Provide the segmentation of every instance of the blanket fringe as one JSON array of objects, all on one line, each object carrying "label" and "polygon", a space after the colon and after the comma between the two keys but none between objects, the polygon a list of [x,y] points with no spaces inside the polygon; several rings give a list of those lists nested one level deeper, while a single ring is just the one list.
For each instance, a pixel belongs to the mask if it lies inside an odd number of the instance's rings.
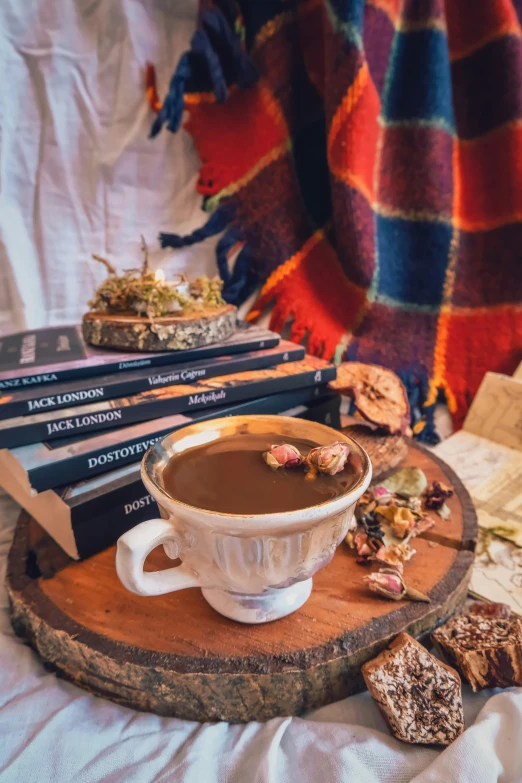
[{"label": "blanket fringe", "polygon": [[291,291],[287,289],[278,292],[272,312],[269,325],[272,330],[281,333],[287,324],[290,324],[290,331],[289,340],[301,344],[306,340],[306,347],[307,353],[323,358],[331,357],[339,340],[339,334],[334,333],[329,324],[325,325],[317,318],[317,314],[303,306],[298,291]]},{"label": "blanket fringe", "polygon": [[[223,281],[223,296],[228,303],[238,305],[250,296],[257,284],[257,279],[253,269],[251,253],[238,226],[232,225],[219,241],[216,248],[217,264],[220,276]],[[244,243],[238,255],[232,273],[229,268],[229,252],[242,243]]]},{"label": "blanket fringe", "polygon": [[[147,96],[151,107],[157,114],[150,131],[150,138],[157,136],[165,123],[169,131],[176,133],[180,127],[183,113],[185,92],[188,82],[192,77],[205,73],[208,78],[216,101],[221,103],[227,101],[229,84],[236,84],[242,89],[248,88],[258,80],[259,74],[255,65],[245,50],[237,30],[233,28],[230,18],[233,12],[231,3],[223,1],[205,10],[201,17],[200,25],[192,37],[190,50],[183,54],[173,75],[163,105],[159,100],[157,93],[154,66],[147,64],[146,83]],[[237,7],[235,13],[235,23],[240,17]]]},{"label": "blanket fringe", "polygon": [[429,445],[435,445],[440,442],[440,438],[435,429],[435,415],[436,401],[431,403],[430,394],[430,383],[427,376],[422,376],[414,373],[400,372],[398,374],[406,389],[412,417],[411,424],[415,439],[422,443]]},{"label": "blanket fringe", "polygon": [[[257,69],[244,48],[241,36],[241,15],[237,5],[229,0],[219,0],[213,6],[205,10],[200,18],[200,25],[192,37],[190,50],[183,54],[173,75],[163,105],[158,99],[154,66],[148,63],[146,74],[146,91],[150,106],[157,114],[150,132],[152,138],[158,135],[165,123],[169,131],[176,132],[180,127],[184,108],[185,92],[190,79],[206,74],[216,102],[224,102],[228,98],[228,85],[237,84],[240,89],[247,89],[260,78]],[[216,251],[218,271],[223,281],[223,298],[231,304],[240,304],[254,291],[257,281],[251,254],[238,227],[231,225],[234,216],[232,204],[228,202],[217,209],[203,226],[186,236],[163,232],[158,235],[161,247],[179,248],[191,246],[228,229],[217,245]],[[240,242],[244,242],[231,272],[229,268],[228,257],[231,249]]]},{"label": "blanket fringe", "polygon": [[233,210],[231,205],[223,205],[211,214],[209,218],[205,224],[190,234],[182,236],[177,234],[162,232],[159,235],[159,240],[162,248],[168,247],[177,249],[190,246],[198,243],[225,230],[233,218]]},{"label": "blanket fringe", "polygon": [[[183,113],[185,85],[191,74],[191,67],[189,53],[185,52],[181,57],[175,72],[171,79],[167,95],[163,103],[159,109],[150,131],[150,138],[156,137],[165,123],[170,131],[174,133],[179,129]],[[153,84],[154,88],[151,92],[152,95],[157,94],[155,87],[155,75],[153,71],[153,67],[149,64],[147,71],[149,81]],[[155,108],[159,107],[159,101],[154,101]]]},{"label": "blanket fringe", "polygon": [[[223,231],[228,228],[217,244],[216,253],[218,271],[223,283],[222,296],[228,303],[238,305],[247,299],[254,290],[257,284],[257,277],[255,273],[250,250],[245,242],[240,228],[232,223],[234,212],[231,204],[226,204],[217,209],[210,217],[204,225],[188,235],[183,236],[176,234],[161,232],[159,236],[159,241],[162,248],[171,248],[178,249],[196,244]],[[232,271],[230,271],[228,258],[231,250],[242,243],[243,245],[237,257]]]}]

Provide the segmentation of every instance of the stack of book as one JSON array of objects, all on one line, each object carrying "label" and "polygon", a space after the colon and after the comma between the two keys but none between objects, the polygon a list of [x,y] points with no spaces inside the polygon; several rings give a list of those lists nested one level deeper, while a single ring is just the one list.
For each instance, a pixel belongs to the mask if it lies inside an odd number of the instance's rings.
[{"label": "stack of book", "polygon": [[140,460],[149,446],[172,431],[197,421],[229,415],[270,413],[301,416],[339,427],[339,397],[327,391],[327,383],[335,378],[334,366],[305,354],[304,348],[283,340],[277,334],[258,327],[240,324],[233,335],[221,343],[185,351],[147,354],[122,354],[90,347],[83,342],[80,327],[55,327],[13,335],[0,340],[0,486],[34,517],[73,559],[85,558],[110,545],[127,529],[159,513],[155,502],[148,496],[140,479]]}]

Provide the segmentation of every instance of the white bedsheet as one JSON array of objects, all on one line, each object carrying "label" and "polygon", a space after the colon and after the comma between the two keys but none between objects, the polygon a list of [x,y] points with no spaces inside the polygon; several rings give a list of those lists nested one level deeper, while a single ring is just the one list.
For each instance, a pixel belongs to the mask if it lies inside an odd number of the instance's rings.
[{"label": "white bedsheet", "polygon": [[[392,738],[367,693],[358,695],[308,714],[305,718],[283,718],[251,725],[199,724],[138,713],[90,695],[46,672],[34,653],[15,638],[10,627],[6,594],[3,586],[0,590],[0,783],[96,783],[100,781],[134,783],[342,783],[369,783],[373,781],[431,783],[514,783],[522,780],[522,689],[474,694],[465,688],[466,732],[445,751],[405,745]],[[0,577],[3,585],[6,558],[18,509],[10,499],[0,496]]]}]

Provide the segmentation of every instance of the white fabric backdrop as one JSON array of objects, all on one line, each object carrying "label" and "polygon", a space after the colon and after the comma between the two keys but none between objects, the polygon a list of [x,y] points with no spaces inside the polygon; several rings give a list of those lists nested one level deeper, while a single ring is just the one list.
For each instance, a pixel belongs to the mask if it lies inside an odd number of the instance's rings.
[{"label": "white fabric backdrop", "polygon": [[[195,189],[198,162],[188,135],[163,133],[152,143],[147,137],[151,116],[144,100],[143,76],[146,59],[156,62],[161,92],[165,90],[180,52],[186,47],[195,25],[196,0],[2,0],[0,7],[0,235],[0,332],[78,321],[96,284],[104,278],[104,270],[89,258],[92,251],[110,257],[121,268],[133,266],[139,257],[139,236],[142,232],[152,246],[159,229],[188,232],[205,221]],[[357,781],[508,783],[521,780],[522,691],[466,696],[467,732],[445,752],[406,746],[392,739],[367,694],[357,696],[300,719],[281,719],[247,726],[201,725],[136,713],[91,696],[45,672],[34,654],[13,637],[9,624],[4,586],[0,588],[0,782],[91,783],[99,781],[207,783],[305,783]],[[187,251],[152,253],[151,262],[170,271],[187,268],[190,274],[215,272],[214,240]],[[17,509],[4,497],[0,507],[0,575],[3,586],[5,562]]]},{"label": "white fabric backdrop", "polygon": [[187,233],[206,221],[195,188],[199,163],[190,138],[183,130],[175,136],[164,131],[154,142],[147,138],[152,116],[145,99],[144,74],[147,59],[156,63],[160,90],[164,94],[180,53],[186,48],[195,27],[197,0],[3,0],[0,4],[0,70],[3,78],[0,93],[0,327],[4,331],[78,321],[85,310],[87,300],[106,273],[103,267],[90,259],[91,252],[109,256],[121,268],[128,268],[140,261],[140,232],[155,249],[150,262],[173,272],[190,264],[190,274],[215,273],[214,240],[183,251],[161,251],[156,240],[159,230]]}]

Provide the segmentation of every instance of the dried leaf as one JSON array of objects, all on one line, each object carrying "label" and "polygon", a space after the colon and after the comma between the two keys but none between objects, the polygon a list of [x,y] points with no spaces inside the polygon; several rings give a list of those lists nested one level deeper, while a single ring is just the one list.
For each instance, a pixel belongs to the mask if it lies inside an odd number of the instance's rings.
[{"label": "dried leaf", "polygon": [[345,362],[337,367],[337,379],[330,383],[330,387],[339,392],[353,398],[357,409],[363,418],[385,429],[392,434],[400,433],[404,434],[409,430],[410,420],[410,408],[407,395],[404,386],[396,374],[390,370],[376,365],[363,364],[358,362]]},{"label": "dried leaf", "polygon": [[428,485],[427,479],[423,471],[417,467],[407,467],[395,473],[383,482],[382,485],[391,492],[406,498],[418,497],[423,494]]}]

